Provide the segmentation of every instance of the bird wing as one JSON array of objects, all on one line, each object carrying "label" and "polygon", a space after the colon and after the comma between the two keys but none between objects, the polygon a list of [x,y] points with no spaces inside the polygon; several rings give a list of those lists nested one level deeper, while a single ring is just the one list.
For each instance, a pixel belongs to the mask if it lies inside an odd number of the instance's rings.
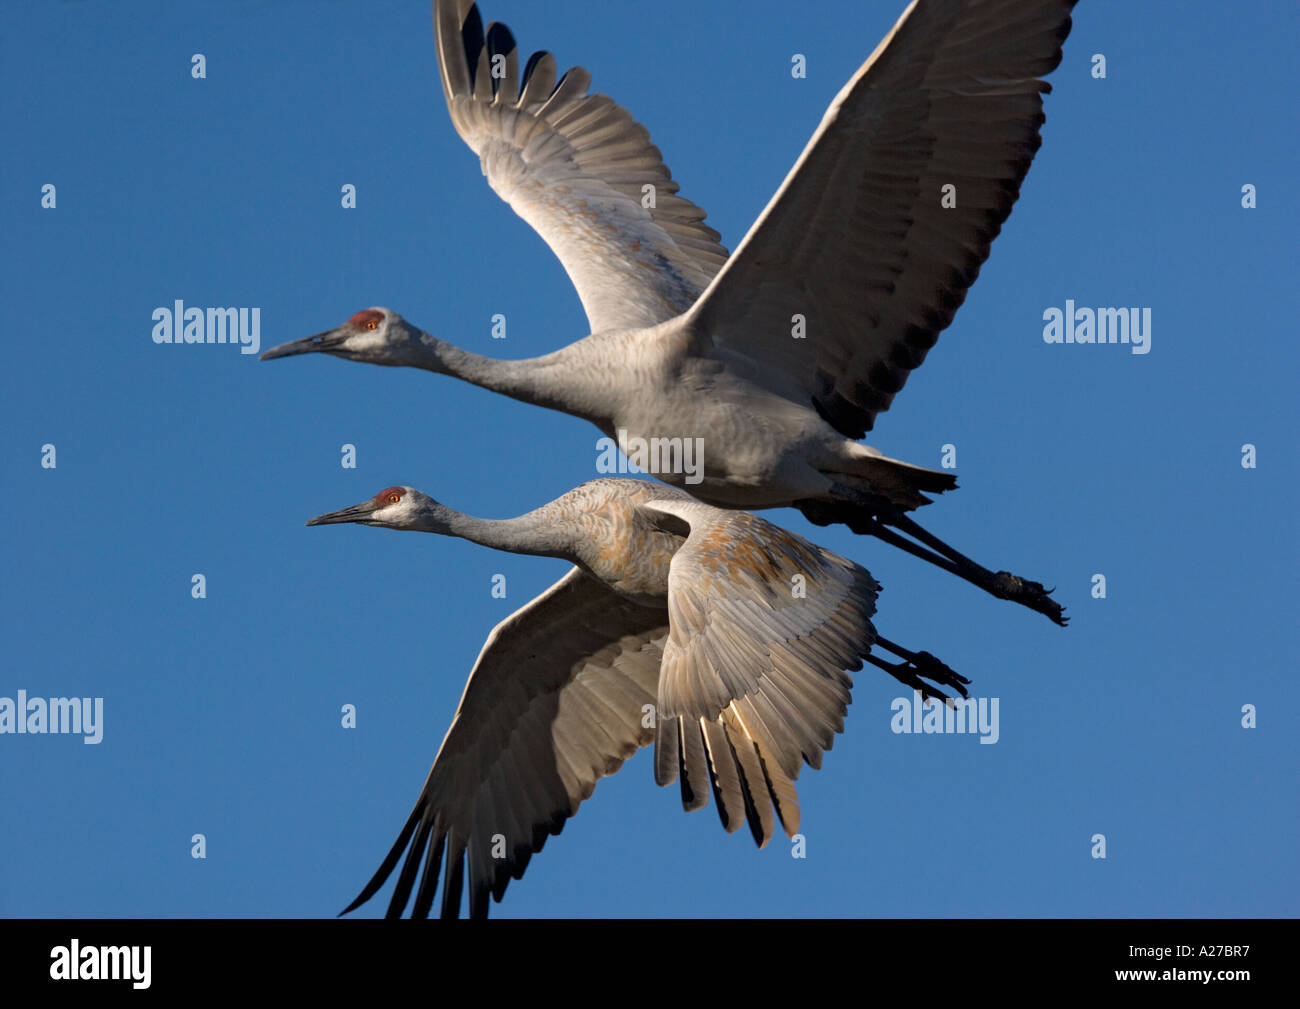
[{"label": "bird wing", "polygon": [[879,586],[866,570],[750,513],[722,510],[694,502],[656,500],[641,506],[648,512],[688,523],[690,533],[671,561],[668,590],[669,634],[663,648],[655,738],[656,781],[664,785],[680,778],[685,808],[700,808],[711,786],[724,826],[731,832],[747,821],[759,846],[774,835],[773,806],[789,837],[798,830],[799,813],[794,785],[804,761],[816,769],[843,725],[853,680],[846,671],[858,670],[876,638],[871,619]]},{"label": "bird wing", "polygon": [[868,60],[835,98],[816,132],[775,195],[690,315],[701,352],[755,360],[777,390],[808,400],[844,435],[863,437],[953,319],[1011,208],[1041,140],[1042,98],[1051,87],[1038,78],[1057,67],[1075,0],[914,0]]},{"label": "bird wing", "polygon": [[520,75],[515,40],[506,26],[493,22],[484,33],[477,5],[467,0],[437,0],[434,13],[438,61],[451,119],[458,133],[478,155],[490,186],[549,243],[576,287],[593,331],[650,327],[687,311],[727,259],[717,232],[703,223],[705,211],[677,195],[678,186],[645,128],[608,96],[587,93],[591,74],[578,66],[567,71],[557,84],[556,60],[549,52],[534,53]]},{"label": "bird wing", "polygon": [[500,623],[491,632],[473,668],[459,706],[418,799],[397,840],[371,881],[344,914],[377,893],[406,851],[387,914],[400,918],[419,876],[412,916],[428,916],[445,854],[446,868],[441,909],[442,917],[458,916],[467,860],[471,916],[486,917],[489,893],[499,902],[511,877],[520,879],[530,859],[592,793],[598,779],[616,772],[624,761],[653,738],[651,725],[667,621],[666,610],[630,603],[575,567],[546,591]]}]

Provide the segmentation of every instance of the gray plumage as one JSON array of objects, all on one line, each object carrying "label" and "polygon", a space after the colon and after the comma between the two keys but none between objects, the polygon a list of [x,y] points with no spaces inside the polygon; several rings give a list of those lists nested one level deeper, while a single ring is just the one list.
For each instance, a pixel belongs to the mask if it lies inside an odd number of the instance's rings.
[{"label": "gray plumage", "polygon": [[[671,488],[634,480],[602,479],[586,484],[515,520],[483,520],[461,514],[408,487],[388,488],[367,502],[310,520],[312,525],[348,522],[456,536],[496,548],[568,559],[576,566],[545,592],[498,625],[487,638],[415,807],[384,863],[348,911],[373,896],[402,861],[388,913],[400,916],[415,891],[414,915],[428,914],[444,861],[443,915],[458,914],[462,887],[467,884],[471,916],[486,915],[489,895],[499,900],[510,878],[519,879],[532,856],[607,776],[640,747],[654,743],[654,775],[661,786],[679,782],[687,811],[705,806],[712,791],[723,827],[731,833],[746,822],[760,847],[772,839],[777,821],[791,837],[800,827],[795,783],[804,764],[817,768],[844,724],[854,672],[866,658],[912,686],[923,677],[963,692],[965,680],[932,657],[881,644],[909,660],[895,667],[870,655],[878,637],[871,621],[879,586],[862,567],[750,513],[713,508]],[[925,683],[926,692],[942,697],[943,691]]]},{"label": "gray plumage", "polygon": [[953,475],[896,460],[860,442],[951,322],[1012,207],[1039,144],[1045,76],[1059,63],[1075,0],[916,0],[836,98],[784,182],[730,258],[697,206],[684,198],[645,128],[608,96],[589,94],[590,74],[578,67],[559,77],[550,53],[537,53],[521,70],[514,38],[502,24],[484,25],[471,0],[436,0],[433,22],[443,89],[453,126],[478,155],[488,184],[543,236],[564,265],[586,310],[591,334],[551,354],[523,361],[499,361],[456,348],[378,306],[358,314],[341,327],[268,350],[265,359],[314,352],[378,364],[420,367],[589,420],[611,438],[696,439],[705,446],[701,480],[688,483],[681,467],[654,474],[715,506],[734,508],[798,507],[815,524],[844,523],[922,557],[1002,598],[1015,600],[1064,624],[1062,608],[1041,584],[980,566],[919,527],[906,513],[957,485]]}]

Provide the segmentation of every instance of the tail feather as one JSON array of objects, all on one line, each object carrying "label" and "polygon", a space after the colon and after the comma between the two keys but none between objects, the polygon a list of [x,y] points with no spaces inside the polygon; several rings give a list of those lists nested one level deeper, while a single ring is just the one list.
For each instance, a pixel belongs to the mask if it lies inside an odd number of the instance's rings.
[{"label": "tail feather", "polygon": [[[884,493],[897,505],[904,507],[917,507],[931,502],[921,492],[937,494],[956,489],[958,483],[954,473],[931,469],[892,459],[882,457],[874,460],[868,460],[863,467],[863,474],[877,492]],[[909,505],[909,499],[917,500],[915,505]]]},{"label": "tail feather", "polygon": [[[837,509],[837,514],[860,513],[864,508],[873,512],[894,509],[909,511],[932,502],[926,494],[937,494],[956,489],[957,485],[955,474],[923,467],[878,455],[862,455],[854,460],[852,472],[835,472],[831,474],[837,482],[839,502],[817,502]],[[831,517],[822,522],[804,506],[813,502],[798,502],[798,506],[810,520],[819,525],[834,522],[848,522],[846,517]]]}]

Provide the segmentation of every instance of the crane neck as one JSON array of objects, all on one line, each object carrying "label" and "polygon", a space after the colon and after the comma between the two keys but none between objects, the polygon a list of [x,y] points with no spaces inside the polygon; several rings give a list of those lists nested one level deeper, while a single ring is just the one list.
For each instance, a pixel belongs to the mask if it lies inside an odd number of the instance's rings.
[{"label": "crane neck", "polygon": [[426,333],[420,333],[420,352],[411,365],[436,373],[449,375],[472,384],[522,401],[593,420],[603,419],[591,396],[585,396],[562,351],[534,358],[515,360],[494,359],[468,351]]},{"label": "crane neck", "polygon": [[539,510],[518,517],[505,519],[484,519],[468,515],[435,502],[421,512],[415,529],[463,539],[498,550],[514,553],[556,557],[573,561],[574,555],[570,537]]}]

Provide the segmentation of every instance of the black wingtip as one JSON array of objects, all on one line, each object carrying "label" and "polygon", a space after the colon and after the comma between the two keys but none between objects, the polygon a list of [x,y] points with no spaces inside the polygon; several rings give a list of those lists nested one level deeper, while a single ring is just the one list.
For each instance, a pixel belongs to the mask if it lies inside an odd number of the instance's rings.
[{"label": "black wingtip", "polygon": [[385,917],[390,918],[400,918],[404,912],[417,877],[434,822],[428,818],[421,818],[418,829],[411,844],[394,889]]},{"label": "black wingtip", "polygon": [[474,89],[479,57],[485,43],[483,24],[477,5],[473,4],[465,16],[462,26],[462,40],[469,73],[469,81],[471,94]]},{"label": "black wingtip", "polygon": [[529,58],[526,64],[521,78],[520,87],[520,94],[522,95],[531,79],[536,67],[543,59],[549,55],[548,51],[542,50],[533,53]]},{"label": "black wingtip", "polygon": [[360,893],[347,908],[340,912],[339,917],[346,915],[371,899],[388,879],[411,838],[423,813],[423,800],[417,804],[408,817],[396,841],[381,865]]}]

